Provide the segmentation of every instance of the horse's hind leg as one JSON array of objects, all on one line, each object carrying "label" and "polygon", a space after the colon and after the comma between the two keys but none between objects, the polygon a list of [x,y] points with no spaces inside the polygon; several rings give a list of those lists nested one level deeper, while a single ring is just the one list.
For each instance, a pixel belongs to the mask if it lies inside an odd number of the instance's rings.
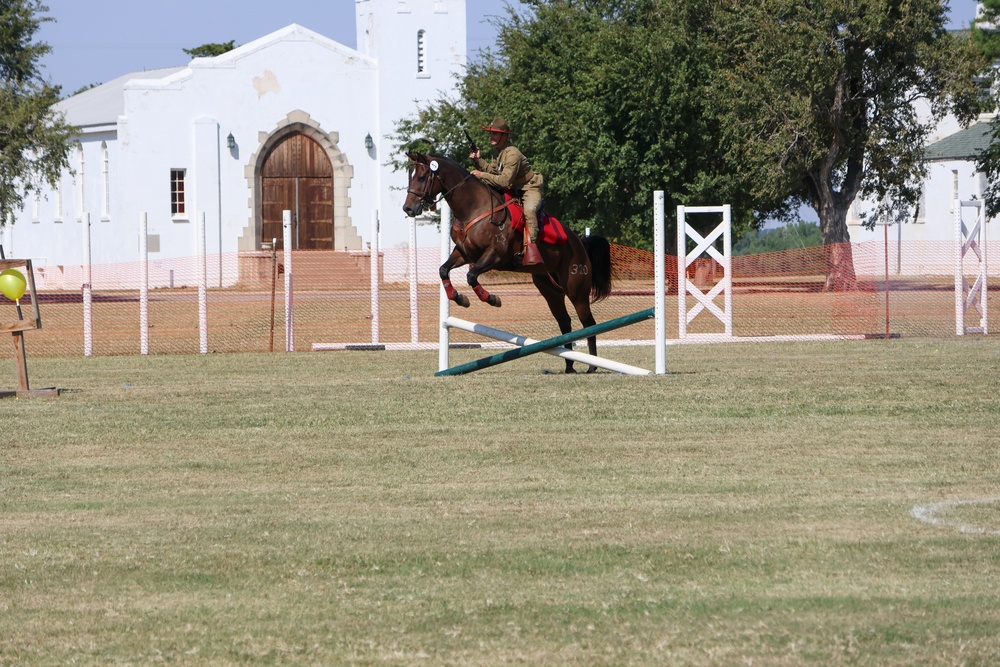
[{"label": "horse's hind leg", "polygon": [[[571,279],[567,287],[567,296],[573,304],[579,319],[583,328],[594,326],[596,321],[592,313],[590,301],[590,286],[589,281]],[[597,356],[597,342],[596,335],[587,337],[589,355]],[[586,373],[594,373],[598,368],[594,366],[589,366]]]},{"label": "horse's hind leg", "polygon": [[[547,274],[537,274],[533,276],[533,281],[536,287],[545,300],[551,313],[556,320],[562,334],[569,333],[572,329],[572,322],[565,303],[565,297],[562,289],[555,285]],[[572,360],[566,359],[565,373],[575,373]],[[563,346],[567,349],[572,349],[572,343]]]}]

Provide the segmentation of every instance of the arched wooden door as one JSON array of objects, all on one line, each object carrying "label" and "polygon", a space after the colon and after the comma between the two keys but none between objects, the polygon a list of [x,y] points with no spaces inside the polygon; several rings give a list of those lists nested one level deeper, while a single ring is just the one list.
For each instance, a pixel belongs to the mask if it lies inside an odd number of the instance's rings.
[{"label": "arched wooden door", "polygon": [[334,249],[333,169],[329,157],[317,142],[303,134],[292,134],[276,144],[266,157],[261,171],[262,207],[261,242],[270,242],[272,238],[277,239],[277,247],[283,250],[282,210],[292,210],[292,249]]}]

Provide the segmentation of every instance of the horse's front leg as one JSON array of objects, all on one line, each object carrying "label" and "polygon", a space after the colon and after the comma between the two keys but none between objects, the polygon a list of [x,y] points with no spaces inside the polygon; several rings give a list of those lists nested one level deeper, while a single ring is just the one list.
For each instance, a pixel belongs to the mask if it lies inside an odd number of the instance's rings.
[{"label": "horse's front leg", "polygon": [[502,258],[494,251],[490,250],[483,254],[470,268],[467,276],[468,282],[482,302],[483,301],[492,306],[498,307],[502,306],[500,297],[489,293],[478,281],[479,275],[493,269],[501,263]]},{"label": "horse's front leg", "polygon": [[451,270],[466,263],[465,259],[457,245],[445,263],[440,266],[439,273],[447,298],[462,307],[470,307],[470,302],[468,297],[456,291],[451,282],[450,275]]}]

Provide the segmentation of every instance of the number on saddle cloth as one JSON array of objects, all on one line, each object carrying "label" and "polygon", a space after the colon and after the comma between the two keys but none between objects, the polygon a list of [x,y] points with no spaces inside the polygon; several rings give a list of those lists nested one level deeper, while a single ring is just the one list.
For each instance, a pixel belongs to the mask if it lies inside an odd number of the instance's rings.
[{"label": "number on saddle cloth", "polygon": [[[539,240],[544,243],[552,245],[562,245],[568,242],[568,236],[562,224],[556,217],[545,211],[543,202],[538,212]],[[509,191],[504,191],[505,201],[516,201],[509,206],[512,222],[512,228],[517,231],[522,231],[525,224],[525,219],[521,201],[512,196]]]}]

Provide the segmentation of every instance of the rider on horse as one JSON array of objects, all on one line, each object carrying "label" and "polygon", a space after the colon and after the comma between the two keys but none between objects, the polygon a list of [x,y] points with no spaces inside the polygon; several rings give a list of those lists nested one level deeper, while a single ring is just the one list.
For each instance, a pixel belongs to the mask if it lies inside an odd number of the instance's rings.
[{"label": "rider on horse", "polygon": [[481,127],[490,133],[490,143],[498,152],[494,160],[487,163],[481,157],[478,148],[469,155],[477,167],[471,174],[489,185],[502,189],[521,192],[526,225],[529,237],[524,249],[522,265],[530,265],[542,263],[542,259],[535,242],[538,234],[538,210],[542,204],[544,180],[541,174],[532,169],[526,157],[514,146],[509,143],[509,126],[503,118],[497,116],[490,125]]}]

